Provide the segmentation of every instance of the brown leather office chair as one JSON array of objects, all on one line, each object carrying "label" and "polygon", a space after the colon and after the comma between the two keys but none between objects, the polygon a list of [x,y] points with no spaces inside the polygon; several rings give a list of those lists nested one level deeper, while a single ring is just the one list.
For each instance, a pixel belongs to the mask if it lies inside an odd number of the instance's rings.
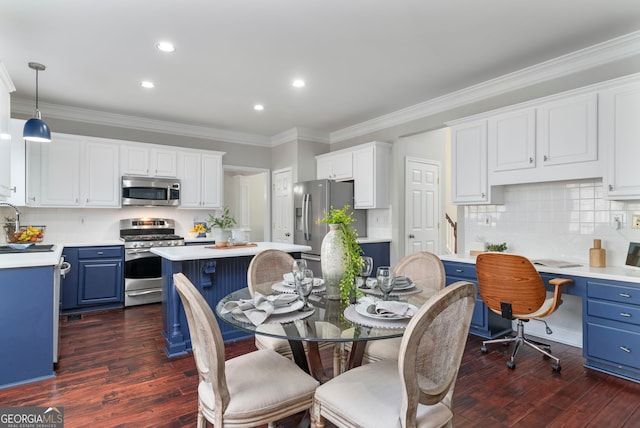
[{"label": "brown leather office chair", "polygon": [[512,254],[496,253],[483,253],[477,256],[476,267],[479,290],[482,299],[489,309],[505,318],[512,320],[517,320],[517,335],[513,337],[483,341],[482,352],[487,353],[486,345],[493,343],[505,343],[516,342],[510,359],[507,363],[507,368],[515,369],[515,357],[521,345],[527,345],[553,360],[552,369],[559,372],[561,368],[559,359],[551,354],[549,345],[528,339],[524,334],[524,322],[550,315],[561,305],[561,286],[573,282],[573,280],[564,278],[553,278],[548,282],[555,287],[553,293],[547,293],[545,283],[530,260],[522,256]]}]

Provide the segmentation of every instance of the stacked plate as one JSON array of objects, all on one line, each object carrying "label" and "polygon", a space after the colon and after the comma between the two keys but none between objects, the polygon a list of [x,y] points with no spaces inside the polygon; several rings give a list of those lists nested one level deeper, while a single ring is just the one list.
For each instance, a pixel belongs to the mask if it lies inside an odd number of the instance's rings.
[{"label": "stacked plate", "polygon": [[398,291],[402,290],[406,290],[414,287],[414,283],[411,280],[411,279],[405,276],[397,276],[395,280],[394,290]]}]

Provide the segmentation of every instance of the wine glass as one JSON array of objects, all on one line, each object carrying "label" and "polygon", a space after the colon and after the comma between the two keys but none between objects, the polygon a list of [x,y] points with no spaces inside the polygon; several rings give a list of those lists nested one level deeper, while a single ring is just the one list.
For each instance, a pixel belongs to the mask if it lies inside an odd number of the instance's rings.
[{"label": "wine glass", "polygon": [[294,259],[292,265],[292,273],[296,271],[303,271],[308,268],[307,267],[307,261],[304,259]]},{"label": "wine glass", "polygon": [[383,293],[383,300],[388,300],[389,294],[392,291],[395,284],[395,278],[391,269],[389,266],[382,266],[377,269],[376,277],[377,279],[377,284],[380,289]]},{"label": "wine glass", "polygon": [[308,298],[312,291],[314,284],[314,275],[312,270],[308,269],[303,270],[294,272],[295,285],[296,291],[304,303],[301,309],[303,311],[309,311],[313,309],[311,305],[310,306],[308,302]]},{"label": "wine glass", "polygon": [[364,286],[366,283],[367,278],[371,275],[373,268],[373,258],[368,256],[362,256],[363,265],[361,267],[360,275],[361,281],[360,286]]}]

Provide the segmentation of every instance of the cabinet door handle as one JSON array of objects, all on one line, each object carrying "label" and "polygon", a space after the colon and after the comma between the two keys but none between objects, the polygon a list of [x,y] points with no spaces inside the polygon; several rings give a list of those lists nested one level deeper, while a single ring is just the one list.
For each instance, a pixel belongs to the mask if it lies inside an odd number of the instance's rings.
[{"label": "cabinet door handle", "polygon": [[627,293],[619,293],[619,295],[620,297],[629,298],[631,297],[631,295]]},{"label": "cabinet door handle", "polygon": [[631,353],[631,350],[629,348],[622,346],[620,346],[620,349],[623,351],[627,353]]},{"label": "cabinet door handle", "polygon": [[549,160],[547,159],[549,159],[547,155],[543,155],[545,156],[543,158],[545,162]]},{"label": "cabinet door handle", "polygon": [[529,163],[532,164],[533,163],[533,159],[531,156],[529,159]]},{"label": "cabinet door handle", "polygon": [[611,184],[607,187],[609,187],[609,191],[613,191],[613,186]]},{"label": "cabinet door handle", "polygon": [[620,313],[620,316],[630,318],[631,316],[631,314],[627,313]]},{"label": "cabinet door handle", "polygon": [[485,194],[483,191],[481,194],[482,199],[483,198],[485,198]]}]

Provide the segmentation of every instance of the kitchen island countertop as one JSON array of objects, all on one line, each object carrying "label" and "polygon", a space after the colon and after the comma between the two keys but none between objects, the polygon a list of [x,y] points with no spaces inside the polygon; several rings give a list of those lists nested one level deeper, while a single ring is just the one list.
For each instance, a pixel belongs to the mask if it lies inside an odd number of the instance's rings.
[{"label": "kitchen island countertop", "polygon": [[247,256],[252,256],[266,249],[277,249],[289,253],[310,251],[311,247],[302,245],[286,244],[270,242],[257,242],[255,247],[249,247],[237,246],[237,248],[225,249],[206,248],[212,245],[194,245],[175,247],[157,247],[151,248],[151,252],[164,258],[171,261],[201,260],[206,259],[225,258]]}]

